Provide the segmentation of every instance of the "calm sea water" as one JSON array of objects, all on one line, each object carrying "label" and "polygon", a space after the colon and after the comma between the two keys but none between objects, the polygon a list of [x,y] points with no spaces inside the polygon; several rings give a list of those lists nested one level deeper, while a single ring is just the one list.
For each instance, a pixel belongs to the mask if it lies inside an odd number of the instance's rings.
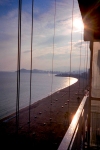
[{"label": "calm sea water", "polygon": [[[69,78],[67,77],[57,77],[54,75],[53,74],[53,78],[51,74],[43,74],[33,73],[32,76],[32,103],[33,103],[51,94],[52,93],[57,91],[61,89],[69,86]],[[17,84],[17,74],[15,73],[0,73],[0,119],[9,115],[14,112],[15,112],[16,108],[16,102]],[[24,107],[29,105],[30,89],[30,74],[28,73],[21,73],[20,91],[20,108],[24,108]],[[75,78],[70,78],[70,84],[74,84],[78,80]]]}]

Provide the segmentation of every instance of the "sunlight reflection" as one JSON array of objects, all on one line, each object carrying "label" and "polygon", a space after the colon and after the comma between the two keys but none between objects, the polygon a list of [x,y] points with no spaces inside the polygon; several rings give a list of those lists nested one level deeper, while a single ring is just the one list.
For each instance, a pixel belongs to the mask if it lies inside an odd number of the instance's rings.
[{"label": "sunlight reflection", "polygon": [[72,121],[72,125],[75,126],[77,122],[78,117],[76,116],[75,115]]},{"label": "sunlight reflection", "polygon": [[73,84],[77,82],[79,80],[77,78],[67,77],[68,81],[67,84],[68,86]]},{"label": "sunlight reflection", "polygon": [[82,20],[77,18],[75,18],[73,22],[73,27],[75,27],[75,31],[82,31],[84,29],[84,25]]},{"label": "sunlight reflection", "polygon": [[57,89],[60,90],[69,86],[70,86],[78,81],[78,79],[76,78],[70,77],[66,77],[66,78],[63,83],[61,88]]}]

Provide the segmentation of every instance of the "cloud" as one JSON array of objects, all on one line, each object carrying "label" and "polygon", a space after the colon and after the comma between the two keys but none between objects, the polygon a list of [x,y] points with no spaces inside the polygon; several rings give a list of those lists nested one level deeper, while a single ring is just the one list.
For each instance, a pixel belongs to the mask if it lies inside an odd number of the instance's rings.
[{"label": "cloud", "polygon": [[82,46],[82,41],[80,41],[74,44],[75,47],[78,47]]},{"label": "cloud", "polygon": [[[56,3],[56,14],[55,19],[54,21],[55,7],[54,2],[50,0],[51,4],[49,2],[47,7],[44,0],[43,5],[45,5],[45,9],[43,10],[34,3],[34,7],[33,34],[33,59],[34,57],[33,64],[34,68],[38,68],[44,66],[46,70],[46,68],[50,68],[51,65],[52,53],[54,49],[54,57],[55,67],[56,69],[59,65],[61,66],[65,66],[65,64],[69,65],[69,57],[71,46],[71,42],[70,44],[71,39],[72,19],[72,1],[68,1],[64,0],[60,1],[58,0]],[[13,10],[9,10],[7,14],[0,17],[0,52],[3,52],[0,56],[0,58],[5,55],[6,57],[6,63],[10,62],[10,57],[6,56],[9,54],[11,57],[12,62],[13,58],[17,57],[18,41],[18,10],[14,8]],[[26,5],[23,1],[22,18],[22,30],[21,28],[22,34],[21,38],[22,40],[21,44],[22,55],[22,59],[21,59],[23,67],[28,68],[30,63],[30,59],[31,39],[31,12],[30,8],[31,4]],[[80,45],[80,32],[74,33],[74,30],[73,33],[73,55],[77,55],[78,52],[77,49]],[[76,10],[75,11],[74,17],[79,17],[79,12],[78,14]],[[14,68],[14,63],[16,67],[16,62],[14,62],[13,65],[13,70]],[[4,64],[3,61],[2,59],[2,64]],[[76,65],[78,61],[77,59],[76,63]],[[9,68],[10,70],[10,65]]]},{"label": "cloud", "polygon": [[14,0],[0,0],[0,5],[2,6],[3,5],[7,5]]},{"label": "cloud", "polygon": [[9,15],[1,17],[0,18],[1,21],[0,26],[0,30],[1,28],[0,33],[0,50],[4,50],[6,51],[7,49],[11,49],[12,47],[12,43],[15,44],[15,48],[16,46],[15,42],[16,44],[17,42],[17,11],[15,10],[13,11],[7,14]]},{"label": "cloud", "polygon": [[51,53],[49,53],[44,55],[38,56],[35,58],[42,59],[47,59],[48,61],[48,59],[52,60],[53,58],[54,57],[54,60],[59,60],[59,61],[63,59],[63,60],[67,58],[68,58],[68,56],[64,54],[55,54],[53,57],[53,54]]},{"label": "cloud", "polygon": [[32,50],[27,50],[22,53],[30,53],[31,51]]}]

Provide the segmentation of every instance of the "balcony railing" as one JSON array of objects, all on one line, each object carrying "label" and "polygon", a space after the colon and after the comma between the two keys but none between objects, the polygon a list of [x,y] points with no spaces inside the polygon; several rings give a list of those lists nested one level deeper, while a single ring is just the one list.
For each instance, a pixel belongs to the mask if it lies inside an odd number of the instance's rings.
[{"label": "balcony railing", "polygon": [[80,150],[86,147],[87,145],[87,128],[88,112],[87,110],[88,106],[88,97],[87,95],[83,97],[82,101],[79,106],[77,111],[76,112],[76,113],[73,118],[71,123],[67,131],[60,144],[58,148],[58,150]]}]

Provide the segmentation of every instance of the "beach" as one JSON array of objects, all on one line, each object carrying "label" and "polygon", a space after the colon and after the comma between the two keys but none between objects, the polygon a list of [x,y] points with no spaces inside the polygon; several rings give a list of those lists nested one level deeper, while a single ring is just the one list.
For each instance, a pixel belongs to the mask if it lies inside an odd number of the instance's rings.
[{"label": "beach", "polygon": [[[38,149],[49,150],[57,150],[58,147],[62,139],[65,134],[72,119],[84,95],[84,92],[86,88],[86,80],[84,79],[80,79],[79,81],[69,87],[60,90],[36,102],[30,106],[30,111],[29,110],[29,107],[26,107],[20,110],[19,113],[18,126],[16,123],[16,113],[13,114],[0,120],[0,131],[1,145],[3,146],[3,150],[4,148],[15,149],[23,148],[38,150]],[[30,112],[30,118],[29,117],[29,112]]]}]

